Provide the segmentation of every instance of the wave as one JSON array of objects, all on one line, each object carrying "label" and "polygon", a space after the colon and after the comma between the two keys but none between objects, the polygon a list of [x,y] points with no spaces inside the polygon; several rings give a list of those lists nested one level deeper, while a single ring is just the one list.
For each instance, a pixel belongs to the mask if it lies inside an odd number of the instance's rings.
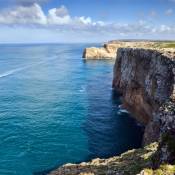
[{"label": "wave", "polygon": [[48,61],[56,59],[57,58],[53,58],[48,60],[37,62],[39,63],[31,64],[27,66],[22,67],[10,70],[0,74],[0,78],[6,77],[12,75],[16,73],[27,69],[41,64],[48,62]]},{"label": "wave", "polygon": [[0,73],[0,78],[1,78],[11,75],[15,73],[23,70],[27,68],[22,67],[24,68],[19,68],[11,70],[8,71],[1,74]]}]

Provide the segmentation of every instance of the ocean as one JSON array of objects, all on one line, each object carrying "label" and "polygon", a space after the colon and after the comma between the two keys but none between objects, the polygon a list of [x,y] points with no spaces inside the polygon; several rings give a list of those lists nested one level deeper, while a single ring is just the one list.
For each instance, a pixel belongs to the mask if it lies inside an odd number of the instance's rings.
[{"label": "ocean", "polygon": [[97,61],[93,60],[83,61],[82,56],[83,48],[91,46],[98,46],[98,44],[17,44],[0,45],[0,175],[22,175],[43,174],[65,163],[76,163],[89,160],[96,157],[105,158],[119,154],[129,149],[140,147],[143,133],[143,129],[127,111],[121,108],[121,98],[119,94],[112,89],[112,81],[114,61],[107,61],[103,60]]}]

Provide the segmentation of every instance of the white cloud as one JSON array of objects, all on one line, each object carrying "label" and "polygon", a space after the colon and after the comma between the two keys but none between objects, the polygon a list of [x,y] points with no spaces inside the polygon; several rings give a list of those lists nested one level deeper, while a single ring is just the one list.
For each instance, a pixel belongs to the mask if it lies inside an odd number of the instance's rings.
[{"label": "white cloud", "polygon": [[175,26],[173,26],[161,25],[159,29],[158,28],[157,32],[162,33],[175,33]]},{"label": "white cloud", "polygon": [[165,15],[170,16],[173,14],[173,9],[168,9],[165,11]]},{"label": "white cloud", "polygon": [[47,20],[48,24],[56,25],[60,25],[67,24],[71,23],[72,20],[70,16],[66,7],[62,6],[59,8],[54,8],[49,10],[48,13]]},{"label": "white cloud", "polygon": [[87,17],[87,18],[83,16],[76,19],[78,20],[78,21],[83,24],[88,24],[86,25],[91,24],[92,24],[92,21],[90,17]]},{"label": "white cloud", "polygon": [[[103,38],[107,37],[115,38],[119,36],[124,37],[130,36],[134,37],[138,36],[147,37],[145,36],[159,35],[157,34],[163,35],[170,34],[175,35],[175,26],[161,25],[155,25],[147,21],[140,20],[140,21],[133,23],[109,23],[102,21],[94,21],[91,17],[79,16],[71,16],[68,10],[64,5],[58,8],[54,8],[50,9],[47,13],[44,13],[40,5],[36,3],[28,6],[19,5],[14,7],[10,9],[5,9],[0,12],[0,23],[1,27],[8,26],[16,26],[9,31],[16,30],[17,32],[16,28],[28,28],[28,30],[25,29],[24,31],[29,31],[31,26],[32,30],[32,36],[35,28],[35,33],[38,30],[42,30],[42,32],[47,33],[48,30],[48,35],[53,37],[52,32],[57,36],[55,33],[60,33],[59,37],[68,35],[76,36],[80,36],[88,38],[97,37]],[[168,8],[168,14],[173,13]],[[152,16],[155,16],[157,14],[154,12],[152,12]],[[39,36],[42,37],[42,35]]]},{"label": "white cloud", "polygon": [[92,25],[101,24],[102,26],[103,22],[101,21],[93,22],[91,18],[82,16],[80,17],[71,17],[69,14],[68,9],[64,6],[62,6],[58,8],[54,8],[49,10],[47,15],[45,14],[44,13],[41,7],[41,6],[36,3],[33,4],[29,6],[17,6],[11,9],[6,9],[0,12],[0,24],[17,25],[34,25],[39,24],[37,25],[42,25],[45,27],[47,27],[51,25],[67,25],[71,26],[76,25]]},{"label": "white cloud", "polygon": [[10,25],[11,24],[15,25],[24,24],[41,24],[43,25],[47,23],[47,19],[41,8],[38,4],[33,4],[33,5],[28,7],[26,6],[19,6],[12,9],[8,9],[1,12],[0,15],[0,24],[6,24]]},{"label": "white cloud", "polygon": [[70,15],[69,14],[68,9],[64,6],[63,5],[59,8],[55,8],[55,11],[56,15],[62,17]]}]

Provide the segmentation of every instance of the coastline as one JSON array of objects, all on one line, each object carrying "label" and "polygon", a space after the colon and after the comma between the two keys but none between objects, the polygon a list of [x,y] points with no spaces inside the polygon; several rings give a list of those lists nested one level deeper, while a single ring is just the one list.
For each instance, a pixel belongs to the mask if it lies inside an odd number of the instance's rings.
[{"label": "coastline", "polygon": [[[164,143],[162,138],[164,134],[169,133],[169,131],[172,131],[175,126],[175,123],[170,123],[175,117],[174,112],[171,116],[171,113],[169,114],[170,118],[168,121],[164,121],[167,113],[163,110],[160,110],[168,100],[173,104],[169,111],[173,110],[174,100],[174,94],[175,90],[168,88],[168,90],[165,90],[166,94],[164,94],[160,90],[160,100],[162,100],[155,105],[155,109],[150,109],[150,107],[147,108],[149,114],[144,117],[148,120],[144,122],[147,126],[145,130],[145,134],[143,139],[144,145],[149,145],[145,149],[157,144],[153,144],[153,142],[157,141],[159,145],[154,147],[154,152],[150,153],[151,157],[146,156],[144,160],[148,161],[145,166],[139,167],[136,172],[142,174],[148,170],[146,169],[150,169],[149,172],[153,169],[159,168],[158,170],[162,171],[162,163],[165,164],[173,163],[168,160],[172,156],[172,152],[170,153],[168,149],[166,152],[162,152],[161,148],[169,143]],[[122,86],[120,81],[126,81],[126,83],[130,83],[126,77],[121,74],[127,75],[130,80],[132,73],[128,69],[128,67],[123,68],[121,67],[127,64],[122,64],[121,60],[126,61],[129,57],[129,61],[135,59],[136,61],[142,58],[147,62],[144,63],[148,64],[147,57],[149,60],[154,62],[154,58],[160,60],[161,64],[165,65],[165,68],[167,68],[167,71],[161,67],[156,69],[153,67],[150,69],[155,71],[155,72],[162,69],[164,72],[163,73],[170,71],[170,77],[165,84],[170,81],[170,86],[174,88],[175,80],[174,70],[175,66],[175,53],[174,49],[143,49],[138,48],[134,49],[130,48],[122,48],[117,51],[117,57],[116,62],[114,66],[114,73],[113,88],[120,89],[123,96],[126,101],[131,98],[126,94],[129,92],[135,96],[133,101],[129,106],[140,106],[145,103],[142,98],[143,97],[138,97],[139,93],[139,87],[134,86],[138,91],[134,94],[130,89],[125,89],[123,86],[126,86],[124,82]],[[87,174],[97,175],[100,174],[118,174],[122,175],[126,174],[124,167],[122,169],[120,166],[121,162],[119,160],[118,164],[115,157],[107,159],[95,159],[88,163],[72,164],[67,164],[62,166],[49,174],[53,175],[60,174],[70,175],[82,174],[80,175]],[[171,173],[172,175],[175,171],[173,165],[169,165],[165,169],[165,171],[169,171],[168,167],[172,170]],[[159,85],[161,90],[163,85],[159,84],[155,86],[155,83],[148,87],[151,88],[155,88],[159,89]],[[138,112],[139,110],[142,111],[142,110],[136,108],[134,113],[138,116],[142,116],[143,113]],[[113,166],[114,169],[110,168],[110,160],[114,160],[113,163],[120,167]],[[151,101],[155,103],[157,99],[154,101],[153,94],[156,90],[154,89],[151,93]],[[157,124],[157,118],[163,121],[165,125]],[[166,160],[162,160],[162,157],[165,157],[165,155],[170,155]],[[139,156],[144,156],[144,149],[141,149],[141,155]],[[143,64],[140,70],[144,71],[145,64]],[[133,175],[133,171],[130,170],[126,172]],[[146,90],[146,87],[140,87],[143,91]],[[129,166],[132,167],[133,162],[131,161]],[[129,64],[134,71],[133,65],[129,63]],[[128,71],[131,73],[124,73],[124,70]],[[128,153],[126,152],[119,157],[121,157]],[[133,56],[136,52],[139,56]],[[145,70],[146,74],[150,71],[149,70]],[[136,161],[135,163],[139,165],[139,161]],[[143,121],[143,118],[142,118],[137,121]],[[139,102],[141,98],[143,103]],[[134,100],[138,98],[138,102]],[[168,125],[170,128],[164,127]],[[158,127],[158,131],[154,129]],[[155,61],[156,65],[159,62]],[[143,81],[143,76],[140,80]],[[160,82],[164,81],[162,78]],[[133,86],[131,83],[131,89]],[[153,136],[149,135],[153,133]],[[107,166],[109,168],[103,168]],[[142,91],[141,96],[142,96],[143,92]],[[140,63],[138,62],[136,65]],[[159,77],[163,76],[163,74]],[[156,131],[156,135],[154,132]],[[152,63],[149,64],[152,65]],[[123,71],[120,70],[123,69]],[[129,152],[133,151],[128,151]]]}]

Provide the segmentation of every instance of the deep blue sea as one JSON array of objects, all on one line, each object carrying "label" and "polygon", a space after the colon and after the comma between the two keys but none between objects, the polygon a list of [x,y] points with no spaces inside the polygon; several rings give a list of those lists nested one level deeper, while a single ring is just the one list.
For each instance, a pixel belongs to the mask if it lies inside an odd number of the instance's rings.
[{"label": "deep blue sea", "polygon": [[142,135],[142,129],[130,115],[128,112],[120,108],[121,103],[119,95],[111,89],[114,61],[88,61],[84,62],[82,59],[82,53],[84,48],[95,44],[39,44],[37,45],[0,45],[0,175],[24,175],[41,174],[61,165],[69,162],[74,163],[89,160],[96,157],[104,158],[118,154],[131,148],[136,148],[140,146]]}]

